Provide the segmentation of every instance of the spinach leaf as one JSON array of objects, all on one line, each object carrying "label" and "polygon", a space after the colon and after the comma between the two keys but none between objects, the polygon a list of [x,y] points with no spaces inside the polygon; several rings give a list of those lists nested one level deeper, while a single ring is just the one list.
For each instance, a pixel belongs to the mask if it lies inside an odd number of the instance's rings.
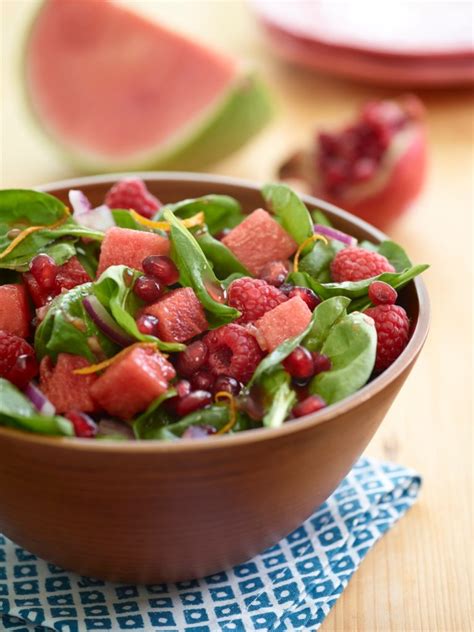
[{"label": "spinach leaf", "polygon": [[263,186],[261,191],[267,205],[274,214],[288,234],[299,244],[309,237],[313,235],[313,222],[308,210],[296,193],[291,190],[288,186],[281,184],[271,183]]},{"label": "spinach leaf", "polygon": [[135,220],[132,216],[128,210],[122,209],[110,209],[115,223],[117,227],[132,229],[137,230],[146,231],[145,227],[137,222]]},{"label": "spinach leaf", "polygon": [[171,388],[169,390],[153,401],[150,405],[133,423],[133,429],[137,439],[144,439],[153,438],[153,435],[158,429],[172,421],[172,416],[165,410],[160,408],[164,401],[176,395],[175,389]]},{"label": "spinach leaf", "polygon": [[8,426],[37,433],[52,435],[73,436],[74,434],[72,423],[68,420],[60,416],[41,416],[28,399],[12,384],[6,379],[0,378],[0,425]]},{"label": "spinach leaf", "polygon": [[83,241],[76,244],[76,255],[83,267],[93,280],[96,276],[100,251],[100,244],[96,241],[85,242]]},{"label": "spinach leaf", "polygon": [[267,427],[277,427],[282,425],[296,401],[296,395],[290,384],[290,377],[288,373],[282,369],[278,369],[268,374],[264,374],[261,381],[260,385],[263,392],[263,398],[265,410],[265,414],[263,418],[263,425]]},{"label": "spinach leaf", "polygon": [[[96,346],[94,343],[98,342],[101,350],[106,357],[111,357],[118,349],[97,327],[87,313],[83,305],[83,299],[91,294],[93,283],[87,283],[76,287],[58,296],[52,301],[44,319],[36,330],[35,339],[35,348],[39,359],[48,354],[55,361],[59,352],[65,352],[85,357],[91,363],[97,362],[98,358],[94,351]],[[94,341],[91,347],[90,341]]]},{"label": "spinach leaf", "polygon": [[332,223],[331,222],[325,213],[319,209],[314,209],[311,213],[311,214],[314,224],[319,224],[325,226],[332,227]]},{"label": "spinach leaf", "polygon": [[206,408],[200,409],[186,416],[179,421],[166,425],[162,425],[157,427],[148,429],[146,439],[174,440],[180,438],[187,428],[193,425],[209,425],[219,430],[227,424],[229,420],[229,410],[227,406],[223,405],[213,405]]},{"label": "spinach leaf", "polygon": [[320,351],[332,328],[340,319],[346,316],[347,310],[350,303],[350,299],[343,296],[337,296],[328,299],[319,304],[315,310],[312,322],[311,327],[303,341],[303,345],[311,351]]},{"label": "spinach leaf", "polygon": [[225,195],[210,194],[199,198],[191,199],[187,199],[173,204],[169,204],[161,208],[156,216],[161,217],[166,211],[170,211],[180,218],[185,219],[191,217],[199,212],[204,212],[205,222],[211,234],[217,234],[225,228],[233,228],[242,221],[245,217],[242,212],[240,203],[232,197]]},{"label": "spinach leaf", "polygon": [[413,265],[403,248],[398,244],[390,240],[385,240],[379,245],[378,250],[379,254],[385,256],[393,266],[397,272],[401,272],[409,268]]},{"label": "spinach leaf", "polygon": [[165,210],[163,218],[171,224],[171,239],[172,245],[171,254],[180,272],[180,285],[192,287],[201,303],[206,311],[207,319],[211,326],[216,327],[231,322],[240,316],[240,312],[213,298],[223,298],[223,288],[212,269],[198,242],[192,234],[170,210]]},{"label": "spinach leaf", "polygon": [[143,303],[132,291],[133,285],[137,277],[142,276],[140,272],[123,265],[117,265],[108,267],[93,285],[93,292],[102,304],[110,313],[120,327],[139,342],[155,342],[161,351],[182,351],[186,346],[180,343],[164,342],[153,336],[141,333],[136,324],[135,315]]},{"label": "spinach leaf", "polygon": [[336,253],[336,250],[330,241],[327,245],[321,241],[317,241],[311,251],[300,260],[299,265],[299,270],[308,274],[321,283],[329,282],[331,280],[330,265]]},{"label": "spinach leaf", "polygon": [[234,255],[231,250],[226,247],[222,242],[214,238],[208,231],[196,233],[195,236],[206,258],[211,262],[214,271],[219,279],[227,277],[232,274],[238,273],[245,276],[251,276],[249,272]]},{"label": "spinach leaf", "polygon": [[371,375],[375,362],[377,339],[375,327],[372,320],[360,312],[353,312],[335,323],[331,328],[320,351],[331,359],[332,367],[330,371],[326,371],[315,376],[310,383],[310,393],[321,395],[328,405],[341,400],[355,392],[365,384]]},{"label": "spinach leaf", "polygon": [[0,214],[1,222],[13,227],[23,224],[30,225],[47,225],[55,223],[63,217],[67,211],[66,206],[57,198],[49,194],[38,191],[23,189],[0,190]]}]

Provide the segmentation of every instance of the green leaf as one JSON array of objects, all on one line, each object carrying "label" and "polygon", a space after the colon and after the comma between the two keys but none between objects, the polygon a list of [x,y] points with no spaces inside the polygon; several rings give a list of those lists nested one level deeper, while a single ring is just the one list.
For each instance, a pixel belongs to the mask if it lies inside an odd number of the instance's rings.
[{"label": "green leaf", "polygon": [[412,263],[403,248],[398,244],[390,240],[386,240],[381,243],[378,248],[379,254],[385,256],[393,266],[398,273],[412,267]]},{"label": "green leaf", "polygon": [[64,352],[82,356],[92,363],[97,362],[98,358],[89,344],[90,339],[97,340],[105,356],[110,357],[116,353],[118,347],[108,339],[97,327],[87,313],[83,305],[83,299],[92,293],[92,283],[87,283],[76,287],[58,296],[52,301],[44,319],[36,330],[35,339],[35,349],[39,359],[47,355],[56,360],[58,353]]},{"label": "green leaf", "polygon": [[74,436],[73,426],[69,420],[59,416],[41,416],[31,403],[15,386],[5,379],[0,378],[0,425],[3,425],[42,434],[51,435]]},{"label": "green leaf", "polygon": [[111,212],[116,226],[123,228],[138,230],[142,231],[146,231],[145,227],[137,222],[131,215],[129,210],[121,209],[112,209]]},{"label": "green leaf", "polygon": [[233,228],[242,221],[245,217],[242,212],[240,203],[232,197],[225,195],[218,195],[213,194],[193,199],[188,199],[172,204],[168,204],[160,209],[156,217],[160,218],[164,215],[165,211],[170,211],[179,218],[184,219],[191,217],[200,212],[204,212],[206,224],[210,233],[214,235],[226,228]]},{"label": "green leaf", "polygon": [[331,222],[324,212],[319,209],[314,209],[311,213],[311,214],[314,224],[319,224],[325,226],[332,227],[332,223]]},{"label": "green leaf", "polygon": [[169,390],[153,401],[150,405],[133,423],[134,432],[137,439],[151,439],[158,429],[170,422],[171,416],[166,410],[160,409],[164,401],[176,395],[176,390],[170,388]]},{"label": "green leaf", "polygon": [[327,245],[322,241],[317,241],[311,251],[300,260],[299,265],[299,270],[308,274],[321,283],[328,282],[331,280],[330,269],[330,265],[336,253],[336,250],[330,241]]},{"label": "green leaf", "polygon": [[55,197],[49,194],[32,190],[21,189],[0,190],[0,213],[1,223],[9,225],[10,227],[27,227],[31,225],[49,225],[58,221],[64,216],[67,209],[64,203]]},{"label": "green leaf", "polygon": [[123,265],[117,265],[108,267],[93,285],[93,292],[100,302],[110,313],[119,326],[128,334],[138,341],[143,342],[155,342],[161,351],[181,351],[185,349],[185,345],[179,343],[165,342],[153,336],[141,333],[136,324],[135,317],[138,311],[144,304],[132,291],[135,280],[142,274],[138,271]]},{"label": "green leaf", "polygon": [[328,404],[332,404],[345,398],[358,390],[368,381],[374,366],[376,353],[377,339],[375,327],[372,320],[360,312],[353,312],[340,320],[332,326],[320,351],[331,359],[332,367],[330,371],[326,371],[315,376],[310,384],[310,392],[321,396]]},{"label": "green leaf", "polygon": [[229,410],[227,406],[223,405],[213,405],[206,408],[200,409],[186,416],[179,421],[166,425],[162,425],[154,429],[150,429],[147,433],[147,439],[174,440],[181,437],[187,428],[193,425],[209,425],[219,430],[227,424],[229,420]]},{"label": "green leaf", "polygon": [[100,253],[100,244],[96,241],[91,241],[87,242],[81,241],[76,244],[76,255],[82,265],[91,278],[94,279],[96,276],[98,265],[98,261]]},{"label": "green leaf", "polygon": [[194,234],[206,258],[211,262],[214,271],[219,279],[225,278],[232,274],[238,273],[244,276],[251,276],[249,272],[228,248],[220,241],[214,238],[208,231]]},{"label": "green leaf", "polygon": [[170,210],[164,211],[164,218],[171,224],[171,235],[172,249],[171,254],[180,272],[180,281],[181,285],[193,288],[198,298],[206,311],[207,319],[212,328],[231,322],[240,316],[240,312],[213,298],[210,293],[217,297],[223,295],[223,288],[196,239],[192,234]]},{"label": "green leaf", "polygon": [[296,395],[290,384],[290,377],[288,373],[282,369],[278,369],[269,374],[264,374],[260,384],[263,395],[265,414],[263,418],[263,425],[267,427],[277,427],[282,425],[296,401]]},{"label": "green leaf", "polygon": [[283,227],[293,238],[300,245],[304,240],[313,235],[313,222],[308,210],[297,194],[286,185],[274,183],[270,183],[263,186],[261,191],[264,199],[269,208],[280,222]]},{"label": "green leaf", "polygon": [[337,296],[328,299],[320,303],[315,310],[310,330],[308,332],[303,341],[303,345],[311,351],[320,351],[332,328],[340,319],[346,316],[347,310],[350,303],[350,299],[343,296]]}]

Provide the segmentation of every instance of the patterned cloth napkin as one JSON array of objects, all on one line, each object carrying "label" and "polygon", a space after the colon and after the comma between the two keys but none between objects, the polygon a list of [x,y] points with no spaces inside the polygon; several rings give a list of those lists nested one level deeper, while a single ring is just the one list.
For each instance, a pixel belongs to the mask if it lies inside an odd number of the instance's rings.
[{"label": "patterned cloth napkin", "polygon": [[173,584],[137,585],[112,584],[67,572],[34,556],[0,535],[0,629],[9,632],[87,632],[96,630],[146,632],[223,632],[317,630],[362,560],[373,545],[406,511],[416,500],[421,482],[417,473],[397,465],[362,458],[327,501],[305,522],[286,538],[257,557],[233,568],[205,578]]}]

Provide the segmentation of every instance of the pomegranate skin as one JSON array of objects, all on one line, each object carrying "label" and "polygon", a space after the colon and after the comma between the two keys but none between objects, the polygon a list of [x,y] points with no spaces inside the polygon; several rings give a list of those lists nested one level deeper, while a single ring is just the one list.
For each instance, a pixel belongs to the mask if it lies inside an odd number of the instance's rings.
[{"label": "pomegranate skin", "polygon": [[313,187],[313,195],[321,197],[327,201],[348,211],[383,230],[406,212],[411,204],[419,194],[423,186],[427,168],[427,146],[426,133],[422,126],[415,125],[412,131],[412,138],[402,153],[396,157],[381,187],[364,197],[351,198],[351,188],[347,189],[342,196],[333,196],[319,190],[317,186]]}]

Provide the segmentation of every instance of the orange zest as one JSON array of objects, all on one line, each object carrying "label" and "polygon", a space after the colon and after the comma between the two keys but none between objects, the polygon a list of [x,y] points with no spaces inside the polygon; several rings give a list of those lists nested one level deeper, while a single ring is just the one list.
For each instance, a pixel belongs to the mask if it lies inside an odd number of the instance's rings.
[{"label": "orange zest", "polygon": [[128,353],[131,349],[140,347],[141,348],[156,348],[157,347],[156,343],[148,342],[137,342],[127,347],[118,353],[114,356],[102,362],[77,369],[73,370],[73,373],[77,375],[89,375],[103,370],[107,368],[113,364],[116,360]]},{"label": "orange zest", "polygon": [[215,402],[218,403],[227,400],[228,404],[229,412],[229,419],[228,423],[218,430],[216,434],[224,434],[231,430],[234,426],[236,424],[237,418],[235,399],[232,394],[226,391],[219,391],[215,396]]},{"label": "orange zest", "polygon": [[299,246],[295,254],[293,262],[293,271],[298,273],[299,267],[299,259],[302,252],[310,243],[315,242],[320,240],[327,245],[329,241],[323,235],[316,233],[309,237],[304,240]]},{"label": "orange zest", "polygon": [[[165,221],[153,221],[142,216],[132,209],[129,210],[130,214],[137,223],[149,228],[162,230],[168,232],[171,230],[171,226],[169,222]],[[205,217],[203,212],[199,212],[191,217],[180,221],[187,229],[204,224]]]},{"label": "orange zest", "polygon": [[65,212],[63,217],[59,220],[49,225],[31,226],[21,231],[11,242],[7,247],[7,248],[0,253],[0,259],[2,259],[12,252],[18,245],[20,243],[31,234],[37,231],[42,230],[52,230],[60,226],[68,217],[70,213],[68,208],[64,207]]}]

